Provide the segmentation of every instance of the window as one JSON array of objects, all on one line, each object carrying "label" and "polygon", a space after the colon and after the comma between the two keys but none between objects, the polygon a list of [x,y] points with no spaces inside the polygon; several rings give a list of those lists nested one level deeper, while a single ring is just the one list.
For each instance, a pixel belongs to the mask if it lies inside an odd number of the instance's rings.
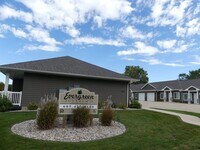
[{"label": "window", "polygon": [[173,98],[176,99],[180,99],[180,92],[174,92],[173,94]]},{"label": "window", "polygon": [[76,84],[75,83],[74,88],[80,88],[80,85]]},{"label": "window", "polygon": [[160,93],[160,99],[164,99],[164,93],[162,93],[164,92]]},{"label": "window", "polygon": [[187,101],[188,97],[188,93],[183,93],[183,100],[186,101]]}]

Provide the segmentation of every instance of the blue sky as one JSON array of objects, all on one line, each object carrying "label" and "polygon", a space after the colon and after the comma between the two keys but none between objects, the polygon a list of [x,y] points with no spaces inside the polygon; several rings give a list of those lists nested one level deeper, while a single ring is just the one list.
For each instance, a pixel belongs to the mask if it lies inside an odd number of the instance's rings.
[{"label": "blue sky", "polygon": [[[138,65],[146,70],[149,76],[150,82],[177,79],[179,73],[188,73],[188,71],[200,68],[200,0],[134,0],[130,1],[126,0],[51,0],[15,0],[12,1],[0,0],[0,64],[5,64],[35,60],[63,56],[71,56],[100,66],[123,74],[126,65]],[[0,81],[4,81],[4,76],[0,73]]]}]

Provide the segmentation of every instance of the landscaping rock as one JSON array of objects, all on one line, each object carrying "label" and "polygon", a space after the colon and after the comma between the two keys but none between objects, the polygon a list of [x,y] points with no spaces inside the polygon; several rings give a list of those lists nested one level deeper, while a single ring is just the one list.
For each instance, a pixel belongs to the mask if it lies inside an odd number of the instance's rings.
[{"label": "landscaping rock", "polygon": [[111,126],[102,126],[97,118],[93,119],[93,126],[82,128],[69,127],[63,128],[54,128],[50,130],[40,130],[37,128],[36,121],[34,120],[30,120],[26,121],[13,125],[11,129],[13,133],[20,135],[24,137],[42,140],[54,141],[71,142],[91,141],[94,140],[102,139],[119,135],[124,133],[126,130],[125,126],[119,122],[113,121]]}]

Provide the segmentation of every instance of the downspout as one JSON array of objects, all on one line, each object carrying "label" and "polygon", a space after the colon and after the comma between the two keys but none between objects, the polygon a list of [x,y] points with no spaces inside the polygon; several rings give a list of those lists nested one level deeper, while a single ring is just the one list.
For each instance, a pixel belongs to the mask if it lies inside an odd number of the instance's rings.
[{"label": "downspout", "polygon": [[130,91],[129,88],[130,90],[130,81],[127,85],[127,108],[129,104]]}]

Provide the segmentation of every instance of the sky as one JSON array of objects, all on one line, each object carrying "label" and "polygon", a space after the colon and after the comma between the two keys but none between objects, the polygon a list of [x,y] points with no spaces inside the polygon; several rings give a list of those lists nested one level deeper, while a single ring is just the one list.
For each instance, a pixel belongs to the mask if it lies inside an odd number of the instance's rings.
[{"label": "sky", "polygon": [[[120,0],[29,0],[0,0],[0,65],[35,60],[64,56],[70,56],[120,73],[124,72],[126,66],[132,65],[141,67],[148,72],[149,82],[171,80],[177,80],[179,73],[187,73],[191,70],[200,69],[200,0]],[[5,80],[4,74],[0,74],[0,82]]]}]

